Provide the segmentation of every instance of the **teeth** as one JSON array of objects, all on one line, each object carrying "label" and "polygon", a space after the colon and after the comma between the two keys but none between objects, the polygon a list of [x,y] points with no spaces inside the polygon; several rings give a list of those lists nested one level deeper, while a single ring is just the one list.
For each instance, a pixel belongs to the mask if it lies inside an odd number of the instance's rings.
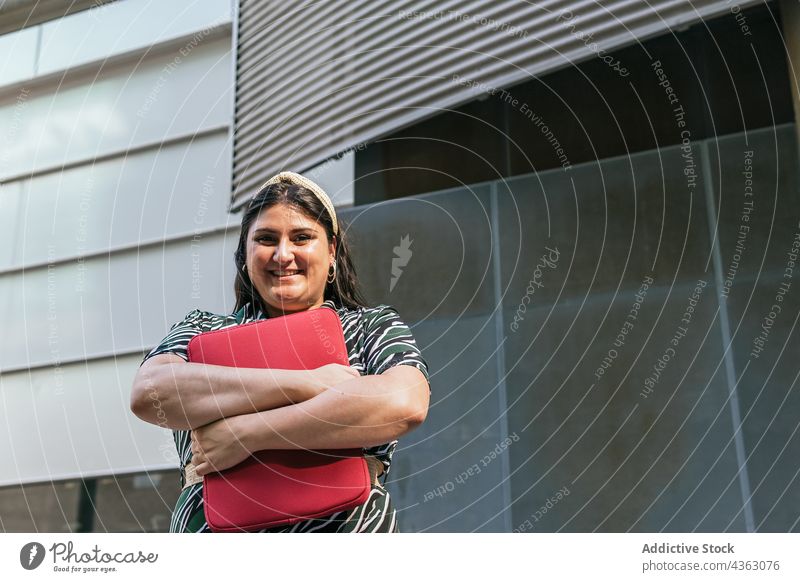
[{"label": "teeth", "polygon": [[294,271],[272,271],[272,273],[276,276],[281,276],[294,275],[299,273],[302,271],[296,270]]}]

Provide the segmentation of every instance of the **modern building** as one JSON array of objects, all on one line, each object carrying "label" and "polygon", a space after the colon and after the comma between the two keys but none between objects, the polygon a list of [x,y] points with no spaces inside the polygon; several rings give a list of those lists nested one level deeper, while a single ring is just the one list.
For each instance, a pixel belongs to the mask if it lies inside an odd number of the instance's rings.
[{"label": "modern building", "polygon": [[250,0],[72,2],[68,14],[58,2],[20,0],[0,6],[0,290],[5,331],[0,338],[0,414],[7,428],[0,437],[0,527],[6,531],[165,531],[178,493],[177,461],[170,431],[138,421],[128,408],[131,381],[142,356],[191,308],[228,312],[233,306],[233,256],[241,208],[265,178],[284,169],[304,172],[329,190],[353,241],[357,269],[371,303],[395,305],[413,330],[432,371],[432,401],[427,423],[402,439],[387,481],[404,531],[798,531],[800,520],[800,438],[797,434],[800,213],[797,136],[800,9],[795,2],[722,0],[394,2],[258,2]]}]

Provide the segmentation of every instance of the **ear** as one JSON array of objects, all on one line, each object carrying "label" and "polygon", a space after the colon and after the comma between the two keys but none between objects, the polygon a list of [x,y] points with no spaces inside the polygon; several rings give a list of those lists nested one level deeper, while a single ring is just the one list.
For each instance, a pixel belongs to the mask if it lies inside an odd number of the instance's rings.
[{"label": "ear", "polygon": [[329,243],[329,254],[331,259],[335,259],[338,239],[334,236],[332,240]]}]

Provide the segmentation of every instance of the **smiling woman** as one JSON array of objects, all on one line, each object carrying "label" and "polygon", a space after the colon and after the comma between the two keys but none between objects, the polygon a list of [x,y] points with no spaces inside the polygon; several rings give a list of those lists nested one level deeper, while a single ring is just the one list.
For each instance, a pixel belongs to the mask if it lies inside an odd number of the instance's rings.
[{"label": "smiling woman", "polygon": [[[394,506],[377,476],[388,473],[398,438],[425,420],[430,396],[428,368],[408,327],[391,306],[367,307],[362,298],[346,241],[329,198],[319,186],[299,175],[287,171],[270,179],[255,196],[244,213],[235,259],[237,270],[235,312],[226,316],[195,310],[173,326],[167,336],[145,358],[134,380],[131,408],[142,420],[172,429],[181,462],[181,492],[172,517],[170,532],[207,532],[202,495],[202,475],[234,466],[256,451],[270,449],[327,449],[364,448],[373,482],[368,501],[353,509],[263,532],[399,532]],[[232,368],[188,362],[187,347],[191,338],[200,333],[320,307],[336,310],[342,324],[350,365],[330,364],[314,370],[271,370]]]},{"label": "smiling woman", "polygon": [[[242,268],[249,276],[252,286],[262,300],[270,316],[276,316],[317,307],[323,302],[319,290],[324,288],[330,270],[335,274],[335,242],[328,242],[324,229],[296,209],[281,204],[265,210],[254,222],[251,236],[247,236],[247,259]],[[331,265],[327,270],[324,265]]]}]

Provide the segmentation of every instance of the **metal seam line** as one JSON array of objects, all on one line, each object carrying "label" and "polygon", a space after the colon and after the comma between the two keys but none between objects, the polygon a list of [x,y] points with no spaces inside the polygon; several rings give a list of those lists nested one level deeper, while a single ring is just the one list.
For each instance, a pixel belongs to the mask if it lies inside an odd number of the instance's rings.
[{"label": "metal seam line", "polygon": [[755,532],[754,519],[752,507],[749,474],[746,461],[746,454],[742,432],[742,426],[738,394],[736,387],[736,374],[733,356],[727,305],[721,295],[723,284],[723,268],[718,236],[714,236],[716,232],[714,217],[716,215],[710,166],[710,159],[708,151],[708,139],[700,142],[700,157],[703,179],[703,186],[707,207],[706,212],[708,223],[710,241],[713,245],[712,252],[716,294],[720,316],[720,331],[723,344],[726,376],[728,388],[731,417],[734,433],[734,439],[737,462],[739,469],[738,475],[742,497],[745,522],[747,532]]},{"label": "metal seam line", "polygon": [[[506,439],[509,435],[506,382],[505,377],[505,354],[503,336],[504,322],[501,298],[501,279],[500,246],[497,193],[497,182],[492,182],[490,189],[490,209],[492,236],[493,276],[493,289],[496,314],[494,318],[495,322],[495,333],[498,349],[495,356],[496,370],[498,382],[498,402],[500,414],[500,439]],[[504,527],[505,531],[511,531],[513,527],[511,511],[511,499],[509,446],[503,450],[501,459],[503,476],[503,505]]]}]

